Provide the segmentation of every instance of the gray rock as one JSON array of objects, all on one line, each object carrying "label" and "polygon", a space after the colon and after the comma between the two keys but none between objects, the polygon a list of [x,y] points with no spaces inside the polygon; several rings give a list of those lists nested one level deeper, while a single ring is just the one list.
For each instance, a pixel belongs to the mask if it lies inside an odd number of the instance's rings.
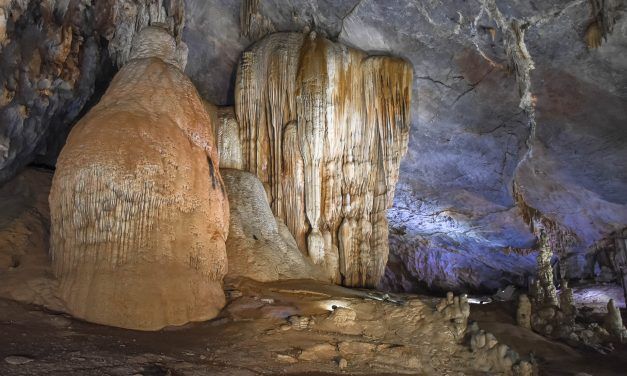
[{"label": "gray rock", "polygon": [[13,355],[12,356],[8,356],[4,358],[4,361],[9,364],[14,365],[21,365],[29,363],[33,361],[34,361],[34,359],[27,357],[23,356]]}]

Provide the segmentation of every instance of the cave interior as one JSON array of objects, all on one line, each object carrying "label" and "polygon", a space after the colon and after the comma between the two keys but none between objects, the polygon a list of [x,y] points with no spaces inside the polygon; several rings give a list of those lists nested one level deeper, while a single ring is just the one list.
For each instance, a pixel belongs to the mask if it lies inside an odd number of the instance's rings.
[{"label": "cave interior", "polygon": [[623,0],[392,0],[0,0],[0,375],[208,375],[326,374],[515,375],[627,375],[627,155],[627,3]]}]

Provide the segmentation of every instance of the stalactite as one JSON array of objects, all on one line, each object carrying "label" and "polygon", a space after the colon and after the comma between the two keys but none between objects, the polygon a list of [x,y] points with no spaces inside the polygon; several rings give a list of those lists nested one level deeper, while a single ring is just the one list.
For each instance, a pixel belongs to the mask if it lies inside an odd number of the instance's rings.
[{"label": "stalactite", "polygon": [[260,12],[260,0],[241,0],[240,15],[240,25],[241,35],[252,40],[257,40],[275,30],[273,23]]},{"label": "stalactite", "polygon": [[603,40],[607,40],[607,38],[612,32],[615,24],[619,16],[620,12],[624,7],[620,0],[590,0],[591,11],[593,20],[591,21],[586,30],[585,37],[585,41],[589,48],[596,48],[600,47]]},{"label": "stalactite", "polygon": [[285,221],[302,251],[307,253],[316,264],[322,265],[335,282],[351,286],[375,286],[382,275],[388,255],[386,210],[392,203],[401,158],[406,151],[408,139],[412,76],[411,67],[401,59],[369,55],[330,41],[313,32],[306,35],[295,33],[281,33],[269,35],[243,54],[237,73],[235,105],[245,169],[258,175],[262,182],[268,186],[269,198],[273,212]]},{"label": "stalactite", "polygon": [[239,138],[239,130],[233,107],[219,107],[205,101],[204,106],[211,118],[211,123],[213,127],[213,134],[219,154],[220,168],[229,168],[243,170],[243,164],[241,144]]},{"label": "stalactite", "polygon": [[104,36],[108,41],[108,47],[111,58],[120,66],[130,60],[131,43],[135,35],[147,26],[154,25],[165,28],[173,35],[176,43],[181,44],[181,40],[185,17],[184,11],[185,7],[182,0],[100,0],[94,2],[95,9],[94,14],[97,28],[102,30]]},{"label": "stalactite", "polygon": [[568,229],[562,226],[553,220],[544,216],[541,212],[527,204],[522,194],[520,187],[515,183],[513,187],[513,197],[516,204],[521,213],[522,217],[536,237],[538,241],[538,249],[536,279],[532,287],[533,291],[534,303],[539,307],[546,305],[550,305],[559,306],[551,261],[553,254],[564,258],[568,247],[577,241],[576,235]]},{"label": "stalactite", "polygon": [[542,214],[541,212],[527,204],[521,192],[521,188],[514,184],[513,191],[513,197],[516,204],[521,213],[523,219],[533,233],[539,239],[542,231],[546,235],[548,246],[552,249],[554,254],[561,256],[565,255],[565,251],[568,247],[577,242],[577,237],[575,233],[551,219]]}]

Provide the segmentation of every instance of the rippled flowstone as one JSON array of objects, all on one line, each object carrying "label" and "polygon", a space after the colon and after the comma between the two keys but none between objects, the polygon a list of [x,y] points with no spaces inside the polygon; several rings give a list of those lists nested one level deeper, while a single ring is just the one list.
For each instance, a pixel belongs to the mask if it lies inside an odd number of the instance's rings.
[{"label": "rippled flowstone", "polygon": [[118,73],[101,100],[73,129],[59,159],[50,194],[51,224],[51,252],[55,274],[60,278],[60,291],[70,314],[92,322],[135,329],[151,330],[215,317],[225,302],[222,279],[226,272],[225,240],[228,232],[229,213],[225,190],[218,170],[218,157],[211,130],[210,119],[193,85],[183,73],[186,51],[163,29],[149,26],[136,36],[128,63]]}]

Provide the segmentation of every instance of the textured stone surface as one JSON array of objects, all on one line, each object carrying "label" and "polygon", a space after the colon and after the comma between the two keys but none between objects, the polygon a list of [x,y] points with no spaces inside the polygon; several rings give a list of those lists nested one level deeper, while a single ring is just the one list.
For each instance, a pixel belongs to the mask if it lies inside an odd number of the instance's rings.
[{"label": "textured stone surface", "polygon": [[384,272],[388,254],[388,227],[386,211],[393,201],[400,161],[406,150],[408,140],[412,74],[411,67],[402,59],[385,56],[371,56],[310,32],[306,33],[277,33],[267,36],[244,53],[238,66],[235,95],[235,108],[238,121],[244,169],[257,175],[266,187],[269,203],[275,215],[284,220],[302,251],[307,253],[313,262],[323,268],[334,282],[357,287],[375,287]]},{"label": "textured stone surface", "polygon": [[[440,1],[298,1],[261,1],[257,11],[276,31],[312,29],[363,50],[402,56],[412,62],[415,72],[411,131],[408,156],[403,160],[394,207],[388,212],[391,229],[391,262],[384,286],[417,290],[420,280],[431,287],[492,289],[509,282],[524,284],[526,275],[534,273],[535,253],[511,251],[534,247],[535,238],[522,218],[512,193],[514,180],[527,203],[577,235],[578,242],[561,251],[563,273],[574,278],[582,275],[587,247],[627,223],[624,193],[627,189],[627,133],[622,125],[627,117],[627,66],[627,20],[622,9],[616,12],[618,22],[597,49],[588,48],[584,36],[594,17],[588,0],[562,0],[554,2],[476,0],[452,3]],[[183,35],[195,55],[203,57],[201,64],[226,56],[235,60],[249,40],[240,36],[239,5],[224,1],[190,1],[186,2],[188,25]],[[202,92],[213,97],[232,87],[228,78],[234,68],[222,59],[218,70],[188,71]],[[206,14],[220,14],[219,26],[212,26]],[[209,37],[210,45],[198,42]]]},{"label": "textured stone surface", "polygon": [[218,170],[218,156],[211,129],[211,121],[194,86],[179,68],[165,61],[178,61],[179,52],[172,38],[164,29],[145,28],[135,39],[130,61],[118,72],[101,100],[73,129],[59,157],[50,195],[51,231],[51,252],[54,270],[60,281],[60,293],[72,315],[97,323],[142,330],[156,330],[168,325],[177,325],[214,318],[226,302],[221,282],[226,272],[225,242],[228,232],[229,211],[224,186]]},{"label": "textured stone surface", "polygon": [[77,0],[46,0],[38,1],[16,0],[0,0],[0,184],[6,181],[22,168],[33,161],[53,165],[71,127],[83,113],[86,107],[92,106],[106,87],[118,67],[128,59],[132,39],[136,31],[149,24],[156,23],[167,26],[179,40],[184,17],[183,1],[143,0],[101,0],[93,2]]},{"label": "textured stone surface", "polygon": [[[563,276],[578,277],[592,271],[588,249],[593,243],[627,224],[625,193],[627,189],[627,137],[624,125],[627,114],[627,19],[622,1],[610,0],[602,3],[622,7],[603,19],[617,21],[611,30],[594,13],[588,0],[531,1],[471,0],[460,2],[431,1],[323,0],[269,0],[250,2],[249,17],[241,18],[242,2],[227,0],[185,0],[186,27],[181,34],[190,51],[186,71],[204,98],[221,105],[233,103],[235,67],[242,51],[266,31],[301,31],[305,27],[363,50],[406,57],[415,67],[412,124],[408,154],[403,162],[394,206],[390,212],[391,252],[385,287],[414,290],[422,287],[492,289],[511,282],[522,285],[535,266],[535,253],[511,251],[533,247],[536,239],[519,213],[512,191],[515,182],[525,203],[576,234],[578,241],[559,251]],[[127,32],[134,32],[132,16],[127,17],[121,4],[134,3],[139,26],[162,17],[140,0],[91,2],[118,8],[117,29],[109,23],[96,22],[92,5],[77,1],[4,1],[0,1],[1,82],[0,113],[0,182],[47,150],[46,163],[54,159],[54,145],[60,144],[101,78],[105,86],[112,73],[106,71],[128,47]],[[168,2],[167,19],[180,30],[177,2]],[[63,49],[64,26],[72,25],[71,53],[65,57]],[[51,3],[55,12],[34,11]],[[102,20],[113,19],[110,12],[100,12]],[[29,11],[7,12],[7,5]]]},{"label": "textured stone surface", "polygon": [[0,254],[0,297],[9,299],[29,304],[34,304],[42,306],[53,311],[61,311],[65,309],[63,302],[58,295],[58,284],[52,272],[48,253],[50,220],[48,197],[53,174],[50,171],[28,168],[0,187]]},{"label": "textured stone surface", "polygon": [[267,201],[265,191],[262,184],[256,176],[248,172],[238,170],[221,168],[221,174],[224,180],[226,191],[228,195],[230,211],[230,220],[229,235],[226,242],[228,265],[227,278],[246,277],[262,282],[289,279],[324,279],[322,271],[305,255],[299,250],[293,237],[280,218],[275,218]]}]

